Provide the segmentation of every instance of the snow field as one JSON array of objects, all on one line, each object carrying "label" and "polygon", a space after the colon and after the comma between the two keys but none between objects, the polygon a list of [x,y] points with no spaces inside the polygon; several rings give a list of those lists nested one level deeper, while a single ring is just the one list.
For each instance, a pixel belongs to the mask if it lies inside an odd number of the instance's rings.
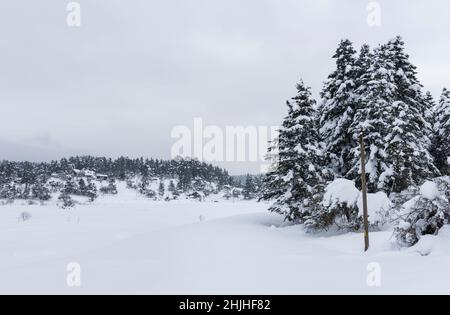
[{"label": "snow field", "polygon": [[[69,210],[62,210],[51,204],[45,206],[12,204],[0,207],[0,294],[23,293],[99,294],[103,293],[148,294],[311,294],[315,293],[396,294],[450,294],[450,247],[450,229],[446,225],[437,236],[426,236],[413,248],[399,250],[392,245],[390,230],[370,234],[371,249],[363,254],[363,237],[360,233],[338,234],[334,233],[306,234],[301,226],[285,224],[281,216],[267,213],[268,204],[242,201],[203,202],[187,201],[155,202],[141,197],[122,186],[118,196],[99,197],[92,205],[81,205]],[[67,286],[67,265],[72,262],[79,263],[81,287]],[[366,282],[372,271],[366,268],[374,261],[379,268],[381,286],[369,286]],[[24,210],[33,216],[23,223],[17,219]]]}]

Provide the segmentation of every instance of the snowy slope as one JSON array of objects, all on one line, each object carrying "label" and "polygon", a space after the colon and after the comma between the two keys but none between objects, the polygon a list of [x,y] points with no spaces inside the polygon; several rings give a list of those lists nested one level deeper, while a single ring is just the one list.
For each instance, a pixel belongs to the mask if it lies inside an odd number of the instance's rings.
[{"label": "snowy slope", "polygon": [[[289,226],[282,222],[282,217],[268,213],[266,204],[251,202],[207,202],[201,203],[189,201],[151,202],[131,191],[123,191],[119,195],[96,200],[93,205],[76,207],[70,210],[62,210],[52,206],[29,206],[9,205],[0,207],[0,293],[59,293],[66,294],[99,293],[208,294],[356,293],[369,294],[394,293],[450,293],[450,247],[450,230],[447,225],[437,237],[426,237],[415,247],[400,251],[390,245],[391,231],[371,233],[371,251],[362,253],[363,242],[361,234],[329,235],[306,235],[299,226]],[[66,283],[66,265],[75,261],[81,265],[81,287],[68,287]],[[381,287],[370,287],[366,284],[367,266],[372,261],[381,265]],[[23,210],[33,215],[28,221],[18,222],[17,218]]]}]

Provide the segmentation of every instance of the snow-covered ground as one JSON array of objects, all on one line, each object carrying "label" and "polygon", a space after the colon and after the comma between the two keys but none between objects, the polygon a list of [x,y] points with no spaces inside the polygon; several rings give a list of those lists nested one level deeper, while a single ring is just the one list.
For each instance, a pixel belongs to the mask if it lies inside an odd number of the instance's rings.
[{"label": "snow-covered ground", "polygon": [[[121,187],[120,195],[100,198],[90,205],[80,205],[67,211],[52,205],[23,205],[17,204],[0,206],[0,293],[53,293],[70,294],[95,293],[204,294],[280,294],[347,293],[366,294],[399,293],[450,294],[450,227],[444,227],[438,236],[425,237],[413,248],[402,250],[393,248],[390,240],[392,231],[371,233],[371,250],[363,254],[363,236],[356,233],[337,235],[328,234],[308,235],[299,226],[285,225],[281,217],[267,212],[267,204],[248,201],[195,202],[187,201],[155,202],[137,196],[135,192]],[[80,265],[81,287],[67,286],[67,265],[74,262]],[[380,286],[369,286],[366,281],[379,271]],[[24,222],[17,219],[24,210],[33,216]]]}]

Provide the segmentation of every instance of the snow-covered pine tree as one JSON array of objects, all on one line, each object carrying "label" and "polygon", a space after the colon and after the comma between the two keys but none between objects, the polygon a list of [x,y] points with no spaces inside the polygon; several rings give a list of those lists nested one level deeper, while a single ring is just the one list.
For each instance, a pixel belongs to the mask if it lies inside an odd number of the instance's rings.
[{"label": "snow-covered pine tree", "polygon": [[138,189],[141,194],[145,195],[147,193],[149,184],[149,178],[146,176],[142,176],[140,183],[138,185]]},{"label": "snow-covered pine tree", "polygon": [[254,198],[256,191],[256,185],[253,176],[247,174],[243,190],[243,193],[244,199],[249,200]]},{"label": "snow-covered pine tree", "polygon": [[7,185],[6,188],[6,194],[5,198],[9,200],[13,200],[19,196],[20,192],[17,188],[17,186],[13,183],[14,184]]},{"label": "snow-covered pine tree", "polygon": [[428,135],[430,139],[432,138],[433,134],[434,116],[434,112],[436,105],[436,103],[430,91],[425,92],[424,100],[426,105],[426,109],[425,118],[431,127],[430,134]]},{"label": "snow-covered pine tree", "polygon": [[420,115],[401,101],[396,101],[386,108],[387,115],[390,126],[390,132],[385,138],[386,142],[385,147],[385,151],[388,158],[387,163],[389,167],[388,171],[382,173],[379,179],[378,187],[388,192],[400,192],[408,188],[414,181],[414,169],[413,160],[415,155],[420,154],[419,151],[423,149],[420,143],[416,143],[417,126],[414,122],[417,115]]},{"label": "snow-covered pine tree", "polygon": [[66,181],[64,185],[64,187],[62,191],[63,192],[69,195],[72,194],[76,194],[78,193],[78,189],[77,185],[74,180],[73,178],[69,177]]},{"label": "snow-covered pine tree", "polygon": [[436,106],[436,103],[430,91],[427,91],[424,96],[425,108],[425,115],[424,117],[427,123],[427,128],[425,131],[427,138],[429,142],[429,146],[428,148],[432,158],[433,158],[433,162],[437,169],[440,171],[440,169],[438,168],[434,158],[433,150],[434,132],[434,118],[435,120],[434,114]]},{"label": "snow-covered pine tree", "polygon": [[349,132],[349,128],[353,120],[355,112],[355,81],[357,77],[357,73],[355,65],[355,52],[352,42],[347,39],[341,41],[333,58],[336,59],[336,70],[330,74],[325,84],[321,93],[322,101],[319,108],[320,118],[320,137],[324,141],[329,158],[334,169],[337,174],[344,175],[348,170],[347,156],[354,145],[352,142],[352,136]]},{"label": "snow-covered pine tree", "polygon": [[92,182],[90,182],[86,187],[85,197],[86,196],[88,197],[90,201],[94,201],[97,197],[97,189],[96,185]]},{"label": "snow-covered pine tree", "polygon": [[417,76],[416,68],[409,60],[409,56],[405,51],[404,42],[400,36],[398,36],[388,42],[387,44],[391,52],[391,58],[396,70],[395,74],[396,92],[396,99],[407,105],[406,109],[411,118],[407,125],[414,125],[415,129],[414,131],[415,141],[417,145],[416,149],[411,157],[411,164],[413,179],[416,184],[420,184],[427,180],[439,175],[439,171],[433,163],[433,159],[430,153],[431,141],[430,137],[432,133],[432,125],[427,117],[429,116],[429,101],[426,96],[422,92],[422,86]]},{"label": "snow-covered pine tree", "polygon": [[174,198],[179,195],[179,193],[175,186],[175,185],[172,179],[169,184],[168,190],[172,195]]},{"label": "snow-covered pine tree", "polygon": [[[405,51],[405,44],[401,36],[397,36],[386,44],[391,52],[391,57],[396,71],[394,76],[397,89],[398,100],[403,102],[409,106],[416,108],[418,112],[422,114],[422,118],[426,117],[427,107],[426,96],[421,92],[422,85],[417,77],[416,67],[409,60],[409,56]],[[431,128],[431,126],[427,126],[425,119],[422,122],[421,128]]]},{"label": "snow-covered pine tree", "polygon": [[108,180],[110,181],[109,182],[107,187],[108,187],[110,193],[113,194],[118,194],[118,192],[116,184],[114,179],[112,178]]},{"label": "snow-covered pine tree", "polygon": [[75,204],[73,200],[69,194],[67,192],[63,191],[62,191],[58,198],[58,200],[61,200],[62,202],[61,206],[63,209],[73,207]]},{"label": "snow-covered pine tree", "polygon": [[78,189],[77,194],[82,195],[86,195],[87,191],[87,187],[85,182],[83,178],[81,178],[78,183]]},{"label": "snow-covered pine tree", "polygon": [[356,85],[355,89],[357,89],[359,85],[364,83],[365,82],[361,82],[361,79],[371,66],[373,58],[373,54],[372,53],[369,45],[364,43],[361,47],[358,57],[355,62],[355,67]]},{"label": "snow-covered pine tree", "polygon": [[[263,175],[261,186],[261,193],[258,201],[265,200],[272,200],[277,193],[275,192],[277,188],[274,184],[276,179],[279,157],[279,135],[278,135],[268,143],[268,151],[265,158],[267,165],[266,171]],[[277,134],[279,131],[277,129]]]},{"label": "snow-covered pine tree", "polygon": [[37,199],[42,201],[46,201],[52,198],[51,197],[50,191],[45,185],[40,182],[39,182],[32,186],[32,198]]},{"label": "snow-covered pine tree", "polygon": [[389,163],[386,161],[388,158],[384,149],[385,143],[384,137],[390,128],[389,123],[393,120],[387,117],[387,109],[395,100],[396,85],[394,80],[395,68],[391,60],[390,51],[387,45],[383,45],[376,48],[374,52],[372,64],[363,76],[359,79],[362,84],[358,89],[359,98],[358,101],[358,108],[354,117],[354,121],[349,129],[350,134],[353,136],[354,143],[348,163],[352,166],[346,176],[348,178],[360,182],[359,178],[360,170],[360,150],[358,140],[361,133],[364,133],[364,138],[366,146],[366,157],[367,161],[365,166],[367,177],[367,184],[369,192],[374,192],[381,188],[379,184],[379,179],[381,175],[386,176],[390,173]]},{"label": "snow-covered pine tree", "polygon": [[31,193],[30,185],[29,184],[25,184],[19,195],[19,198],[24,199],[28,199],[30,197]]},{"label": "snow-covered pine tree", "polygon": [[311,202],[314,195],[314,187],[322,181],[320,162],[322,158],[322,152],[319,147],[316,118],[315,103],[311,96],[310,91],[301,80],[297,87],[297,95],[287,102],[288,113],[283,122],[279,132],[278,141],[278,161],[275,168],[267,173],[264,180],[264,190],[262,200],[275,200],[268,210],[284,215],[287,220],[301,222],[310,214],[316,204]]},{"label": "snow-covered pine tree", "polygon": [[182,183],[180,180],[177,182],[176,189],[178,195],[179,195],[183,193],[184,192],[184,188]]},{"label": "snow-covered pine tree", "polygon": [[160,181],[158,189],[158,193],[161,197],[164,196],[165,192],[165,187],[163,181]]},{"label": "snow-covered pine tree", "polygon": [[359,137],[362,130],[363,121],[368,114],[365,110],[366,105],[363,98],[364,93],[366,93],[368,84],[372,79],[368,72],[372,70],[372,67],[375,57],[368,44],[363,44],[358,57],[355,63],[355,94],[354,96],[355,100],[353,121],[348,128],[349,137],[352,138],[350,150],[346,160],[347,165],[346,169],[346,173],[340,175],[356,182],[360,187],[360,152]]},{"label": "snow-covered pine tree", "polygon": [[[426,129],[427,123],[424,118],[425,105],[419,102],[413,103],[409,96],[419,87],[416,82],[416,88],[409,86],[399,78],[399,74],[409,73],[412,78],[410,82],[414,82],[414,66],[406,67],[407,60],[399,57],[398,47],[388,43],[375,49],[372,64],[363,76],[359,79],[360,85],[357,90],[359,97],[358,106],[350,132],[356,142],[362,131],[365,135],[366,149],[366,172],[368,176],[367,181],[369,192],[374,192],[382,190],[389,194],[391,192],[399,192],[410,185],[423,183],[423,181],[434,176],[437,172],[429,151],[429,142]],[[349,162],[352,166],[346,177],[359,183],[360,165],[360,152],[359,145],[355,144],[350,154]],[[416,95],[422,101],[424,101],[419,89]],[[397,58],[402,61],[396,63]],[[401,66],[408,70],[402,70]],[[402,80],[406,80],[404,75]]]},{"label": "snow-covered pine tree", "polygon": [[444,88],[441,95],[439,102],[434,111],[434,118],[432,152],[435,160],[435,164],[443,175],[450,175],[450,162],[449,164],[450,155],[450,91]]}]

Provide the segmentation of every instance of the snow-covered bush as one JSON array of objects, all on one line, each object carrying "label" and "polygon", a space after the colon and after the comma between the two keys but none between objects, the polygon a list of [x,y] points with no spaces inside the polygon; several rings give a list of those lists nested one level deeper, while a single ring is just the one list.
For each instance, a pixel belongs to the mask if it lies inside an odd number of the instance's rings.
[{"label": "snow-covered bush", "polygon": [[112,180],[114,179],[110,180],[107,186],[103,186],[100,188],[100,192],[103,194],[112,194],[114,195],[118,193],[117,188],[117,187],[114,180]]},{"label": "snow-covered bush", "polygon": [[355,187],[355,183],[352,181],[344,179],[336,179],[327,186],[324,194],[323,205],[332,218],[334,223],[340,228],[347,229],[358,229],[359,227],[358,217],[359,211],[357,204],[360,194],[359,190]]},{"label": "snow-covered bush", "polygon": [[48,182],[49,188],[51,193],[56,193],[61,191],[64,187],[64,182],[63,182],[59,180],[51,180]]},{"label": "snow-covered bush", "polygon": [[[388,196],[383,192],[378,192],[370,194],[372,193],[367,194],[368,213],[369,227],[372,230],[376,230],[380,228],[390,222],[391,216],[391,212],[393,208],[393,205]],[[359,195],[358,202],[358,206],[359,212],[358,216],[360,221],[362,222],[363,214],[363,207],[362,194]]]},{"label": "snow-covered bush", "polygon": [[69,208],[74,206],[75,204],[73,200],[69,194],[65,192],[62,192],[58,198],[58,200],[62,201],[62,204],[60,204],[60,207],[64,209]]},{"label": "snow-covered bush", "polygon": [[399,211],[399,219],[394,230],[394,234],[401,246],[411,246],[417,243],[423,235],[437,235],[439,230],[444,224],[444,217],[449,208],[448,200],[442,197],[439,191],[437,184],[428,180],[420,188],[420,195],[414,197],[405,203],[403,205]]},{"label": "snow-covered bush", "polygon": [[5,199],[11,201],[18,197],[19,193],[19,192],[15,184],[7,184],[1,187],[0,188],[0,197],[1,199]]},{"label": "snow-covered bush", "polygon": [[389,199],[390,199],[393,205],[393,208],[398,209],[402,207],[404,203],[416,196],[420,194],[420,187],[416,186],[409,186],[407,189],[399,193],[394,192],[389,195]]},{"label": "snow-covered bush", "polygon": [[[320,230],[327,229],[331,226],[334,225],[340,229],[353,230],[358,230],[362,227],[363,219],[363,209],[362,194],[355,186],[355,182],[341,178],[339,178],[324,187],[323,200],[315,201],[319,204],[304,223],[308,230]],[[369,227],[372,229],[378,229],[389,222],[392,204],[387,195],[383,192],[379,192],[372,194],[368,194],[368,211]]]},{"label": "snow-covered bush", "polygon": [[32,188],[32,196],[35,200],[36,199],[43,201],[47,201],[52,198],[51,197],[50,190],[45,186],[40,183],[36,183]]},{"label": "snow-covered bush", "polygon": [[[450,177],[448,176],[443,176],[445,177],[440,177],[433,180],[436,184],[440,193],[441,193],[442,198],[445,198],[450,204]],[[448,207],[444,214],[447,223],[450,224],[450,207]]]},{"label": "snow-covered bush", "polygon": [[358,229],[360,224],[358,217],[359,210],[357,204],[360,193],[352,181],[340,178],[335,180],[326,186],[323,196],[323,200],[319,208],[318,206],[306,219],[305,223],[306,229],[321,230],[326,229],[335,224],[339,229]]}]

